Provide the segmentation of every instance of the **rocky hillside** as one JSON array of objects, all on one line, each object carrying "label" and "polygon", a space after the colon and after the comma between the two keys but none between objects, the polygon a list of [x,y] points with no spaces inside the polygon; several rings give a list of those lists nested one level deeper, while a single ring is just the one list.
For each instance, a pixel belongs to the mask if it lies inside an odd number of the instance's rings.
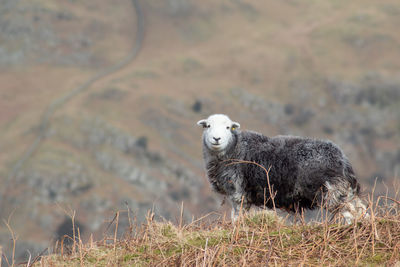
[{"label": "rocky hillside", "polygon": [[[138,57],[125,68],[99,81],[55,111],[37,150],[8,182],[9,175],[16,163],[29,148],[41,130],[39,124],[42,114],[51,102],[74,89],[98,73],[126,57],[136,41],[136,19],[131,0],[89,2],[74,0],[51,1],[47,0],[3,0],[0,6],[0,177],[2,184],[2,219],[8,220],[18,237],[17,257],[22,258],[41,251],[61,236],[71,231],[70,216],[74,210],[84,239],[91,233],[100,238],[116,211],[129,208],[141,222],[150,208],[159,216],[176,221],[184,201],[184,218],[197,217],[211,211],[223,212],[227,207],[220,207],[220,200],[211,193],[202,168],[200,130],[194,122],[215,112],[227,113],[245,129],[252,129],[269,135],[284,134],[304,135],[331,139],[342,147],[350,159],[366,191],[371,192],[376,179],[375,194],[394,193],[400,164],[400,36],[397,29],[400,22],[400,5],[394,0],[379,2],[367,0],[325,2],[296,0],[251,2],[238,0],[222,1],[140,1],[146,23],[144,43]],[[0,227],[0,242],[8,254],[10,234],[3,223]],[[128,219],[121,215],[121,234]]]}]

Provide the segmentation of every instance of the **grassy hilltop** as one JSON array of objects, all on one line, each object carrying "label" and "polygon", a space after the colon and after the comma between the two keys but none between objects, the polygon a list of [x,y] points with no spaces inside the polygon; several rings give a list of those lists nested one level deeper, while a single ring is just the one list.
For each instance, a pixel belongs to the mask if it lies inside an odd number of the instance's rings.
[{"label": "grassy hilltop", "polygon": [[[381,199],[383,206],[379,207],[374,206],[371,216],[368,220],[356,222],[351,225],[344,225],[339,222],[332,222],[328,223],[325,219],[318,223],[310,224],[302,223],[302,218],[297,218],[298,223],[294,224],[284,220],[273,212],[262,212],[245,215],[235,223],[228,222],[223,218],[204,224],[204,218],[190,223],[184,223],[180,220],[176,226],[169,221],[159,222],[153,220],[153,214],[149,213],[146,222],[139,227],[135,227],[133,223],[124,238],[118,239],[111,233],[109,237],[99,242],[82,243],[79,238],[67,248],[58,248],[58,254],[46,256],[37,261],[36,266],[259,266],[263,265],[276,266],[398,266],[400,262],[400,215],[398,211],[400,207],[400,202],[393,199],[389,200]],[[117,218],[110,227],[113,231],[117,231],[118,223]]]}]

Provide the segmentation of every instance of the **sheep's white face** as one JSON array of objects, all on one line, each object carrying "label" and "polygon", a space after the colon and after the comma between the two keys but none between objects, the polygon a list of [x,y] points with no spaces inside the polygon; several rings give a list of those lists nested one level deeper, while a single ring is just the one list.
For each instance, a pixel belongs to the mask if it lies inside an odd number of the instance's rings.
[{"label": "sheep's white face", "polygon": [[228,116],[221,114],[215,114],[210,116],[206,119],[198,121],[197,124],[204,128],[203,137],[206,145],[210,149],[214,151],[223,151],[227,147],[229,143],[232,138],[232,133],[241,126],[239,123],[231,121]]}]

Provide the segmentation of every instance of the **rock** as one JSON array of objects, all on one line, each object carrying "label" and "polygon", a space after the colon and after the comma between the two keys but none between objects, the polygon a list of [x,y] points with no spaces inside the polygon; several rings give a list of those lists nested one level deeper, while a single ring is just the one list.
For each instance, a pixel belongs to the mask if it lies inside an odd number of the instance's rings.
[{"label": "rock", "polygon": [[196,100],[192,106],[192,110],[197,113],[200,113],[202,110],[202,102],[201,102],[198,100]]},{"label": "rock", "polygon": [[[79,221],[75,219],[73,221],[72,218],[66,217],[65,217],[61,224],[57,227],[56,233],[55,240],[62,241],[63,239],[64,246],[70,246],[73,244],[74,240],[79,241],[79,235],[83,236],[84,233],[86,229],[86,227]],[[78,235],[78,228],[79,229],[79,233]]]}]

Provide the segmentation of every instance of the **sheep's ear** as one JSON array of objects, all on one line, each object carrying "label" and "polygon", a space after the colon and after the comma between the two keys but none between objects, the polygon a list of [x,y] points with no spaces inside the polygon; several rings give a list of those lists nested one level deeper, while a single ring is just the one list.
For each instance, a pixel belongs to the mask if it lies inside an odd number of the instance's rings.
[{"label": "sheep's ear", "polygon": [[207,125],[207,120],[205,119],[198,121],[197,124],[198,125],[203,127],[204,129]]},{"label": "sheep's ear", "polygon": [[234,130],[239,129],[240,128],[240,124],[237,122],[232,122],[232,124],[231,129]]}]

